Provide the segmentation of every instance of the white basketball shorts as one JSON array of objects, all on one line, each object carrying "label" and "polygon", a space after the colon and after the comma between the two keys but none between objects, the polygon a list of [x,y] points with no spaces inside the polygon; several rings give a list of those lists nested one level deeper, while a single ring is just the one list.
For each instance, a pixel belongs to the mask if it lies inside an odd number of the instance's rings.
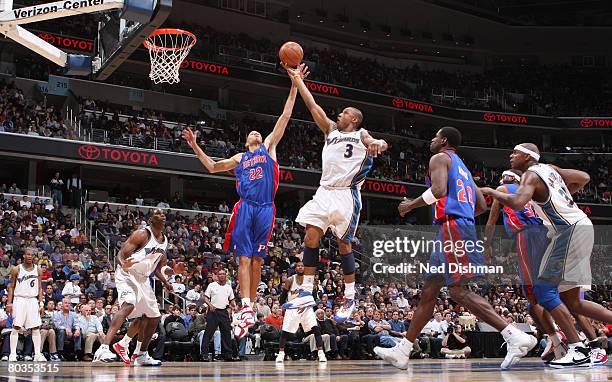
[{"label": "white basketball shorts", "polygon": [[318,227],[324,232],[330,227],[335,236],[347,243],[353,239],[358,225],[361,208],[361,198],[360,191],[355,188],[347,188],[337,189],[320,186],[312,199],[305,204],[299,211],[296,221],[303,226],[312,225]]}]

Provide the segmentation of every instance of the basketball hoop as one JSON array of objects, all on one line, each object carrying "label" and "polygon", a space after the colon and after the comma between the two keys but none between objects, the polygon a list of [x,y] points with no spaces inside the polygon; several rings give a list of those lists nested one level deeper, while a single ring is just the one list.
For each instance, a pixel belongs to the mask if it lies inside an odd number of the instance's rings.
[{"label": "basketball hoop", "polygon": [[180,82],[179,75],[179,70],[182,63],[197,40],[193,33],[179,29],[168,28],[164,29],[157,29],[144,41],[144,45],[149,51],[151,62],[150,78],[155,84],[164,83],[168,83],[172,84]]}]

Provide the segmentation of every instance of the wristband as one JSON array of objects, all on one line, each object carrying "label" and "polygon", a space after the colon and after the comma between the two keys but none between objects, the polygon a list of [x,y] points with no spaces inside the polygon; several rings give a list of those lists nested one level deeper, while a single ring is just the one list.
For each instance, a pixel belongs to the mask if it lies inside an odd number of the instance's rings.
[{"label": "wristband", "polygon": [[428,188],[421,196],[422,198],[427,205],[430,205],[434,203],[438,200],[433,194],[431,190],[431,188]]}]

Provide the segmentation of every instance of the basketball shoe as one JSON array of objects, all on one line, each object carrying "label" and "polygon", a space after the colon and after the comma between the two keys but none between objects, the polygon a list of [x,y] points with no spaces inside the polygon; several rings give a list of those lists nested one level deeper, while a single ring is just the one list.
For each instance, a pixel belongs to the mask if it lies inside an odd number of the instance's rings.
[{"label": "basketball shoe", "polygon": [[566,355],[567,351],[567,346],[565,343],[561,343],[557,346],[554,346],[550,340],[549,340],[546,347],[541,355],[541,359],[546,363],[548,363],[555,359],[561,359]]},{"label": "basketball shoe", "polygon": [[296,309],[308,307],[316,305],[313,296],[311,292],[306,290],[301,289],[297,291],[299,295],[292,300],[282,305],[282,309]]},{"label": "basketball shoe", "polygon": [[413,343],[404,338],[397,344],[391,348],[376,347],[373,349],[375,354],[379,357],[386,362],[390,363],[394,366],[400,369],[404,370],[408,368],[409,361],[409,357],[413,347]]},{"label": "basketball shoe", "polygon": [[334,320],[338,323],[342,323],[348,319],[349,319],[351,315],[355,308],[355,300],[353,299],[347,299],[345,302],[336,313],[334,316]]},{"label": "basketball shoe", "polygon": [[43,354],[39,353],[40,354],[35,354],[33,361],[36,362],[47,362],[47,360],[44,356]]},{"label": "basketball shoe", "polygon": [[115,354],[111,351],[110,350],[108,345],[101,345],[98,349],[94,355],[93,362],[112,362],[116,360],[117,358]]},{"label": "basketball shoe", "polygon": [[130,363],[130,358],[128,354],[128,350],[126,347],[122,346],[120,342],[118,342],[112,345],[115,352],[120,358],[123,362],[129,365]]},{"label": "basketball shoe", "polygon": [[153,358],[146,351],[139,354],[138,354],[136,358],[135,365],[140,366],[161,366],[162,362]]},{"label": "basketball shoe", "polygon": [[592,348],[590,352],[591,367],[592,366],[600,366],[604,365],[607,361],[607,354],[605,350],[601,348]]},{"label": "basketball shoe", "polygon": [[241,324],[239,325],[247,329],[255,324],[255,315],[254,311],[252,307],[248,305],[245,305],[239,310],[238,315],[238,320]]},{"label": "basketball shoe", "polygon": [[571,346],[568,350],[567,354],[563,358],[554,360],[549,363],[550,367],[558,369],[568,368],[587,367],[591,367],[591,361],[590,352],[588,348],[581,346]]},{"label": "basketball shoe", "polygon": [[275,360],[276,363],[283,363],[285,358],[285,352],[283,351],[279,351]]},{"label": "basketball shoe", "polygon": [[537,345],[537,340],[536,338],[521,331],[516,331],[515,333],[508,337],[506,341],[507,347],[507,353],[505,358],[501,365],[501,369],[504,370],[508,369],[519,362],[521,358],[525,356],[532,349]]}]

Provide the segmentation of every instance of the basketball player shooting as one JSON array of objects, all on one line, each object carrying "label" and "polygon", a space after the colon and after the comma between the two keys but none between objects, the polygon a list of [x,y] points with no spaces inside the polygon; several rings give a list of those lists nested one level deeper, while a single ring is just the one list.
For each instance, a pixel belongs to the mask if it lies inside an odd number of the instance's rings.
[{"label": "basketball player shooting", "polygon": [[41,315],[44,308],[42,287],[42,271],[33,262],[33,250],[26,247],[23,264],[13,268],[8,287],[8,297],[6,309],[8,314],[13,314],[13,326],[10,336],[10,349],[9,362],[17,362],[17,346],[19,334],[22,328],[32,331],[32,339],[35,353],[34,362],[47,362],[46,358],[42,355],[40,326],[42,325]]},{"label": "basketball player shooting", "polygon": [[[569,343],[569,348],[566,355],[549,363],[551,367],[560,368],[584,367],[605,362],[592,341],[591,345],[596,354],[584,347],[574,326],[571,314],[580,315],[608,323],[612,321],[612,312],[602,306],[592,302],[582,300],[580,295],[581,289],[591,289],[591,272],[590,261],[594,240],[594,233],[592,222],[573,200],[572,195],[584,187],[590,180],[590,176],[585,172],[539,163],[540,153],[536,145],[527,143],[515,146],[510,158],[511,167],[524,172],[518,189],[513,193],[505,193],[489,188],[483,188],[482,192],[493,197],[500,203],[513,209],[519,209],[531,200],[537,215],[546,222],[551,240],[537,268],[539,270],[535,283],[534,292],[537,302],[550,313],[566,335]],[[594,334],[588,322],[578,317],[578,321],[587,333]]]},{"label": "basketball player shooting", "polygon": [[251,131],[248,135],[245,144],[247,151],[216,162],[197,145],[195,134],[188,128],[183,131],[184,138],[210,173],[222,172],[235,170],[237,191],[240,198],[233,209],[224,244],[224,251],[231,250],[238,258],[238,278],[242,300],[242,307],[238,315],[240,323],[245,329],[255,324],[255,313],[252,305],[255,301],[258,286],[261,280],[261,268],[267,253],[267,245],[273,229],[275,217],[275,209],[274,200],[279,180],[279,169],[276,150],[283,136],[292,113],[297,93],[296,85],[291,88],[282,113],[270,134],[262,142],[262,135],[257,131]]},{"label": "basketball player shooting", "polygon": [[[447,285],[450,296],[455,302],[467,308],[481,320],[487,322],[501,332],[507,344],[507,354],[500,368],[506,369],[515,364],[537,344],[536,338],[521,331],[501,318],[484,298],[471,291],[465,283],[485,274],[475,272],[465,273],[451,272],[449,264],[459,264],[463,266],[476,266],[484,264],[484,255],[476,249],[478,239],[475,223],[475,215],[486,211],[486,203],[483,195],[477,188],[470,172],[455,151],[461,143],[461,134],[456,128],[447,126],[440,129],[431,141],[430,150],[434,155],[430,158],[427,182],[430,187],[419,197],[412,200],[405,199],[398,207],[400,215],[404,216],[413,209],[433,204],[434,216],[434,224],[440,227],[437,241],[444,244],[434,249],[429,260],[429,266],[444,267],[445,273],[431,273],[427,275],[422,295],[405,338],[393,348],[375,347],[374,352],[384,360],[401,369],[407,369],[413,345],[423,328],[431,317],[439,292],[443,285]],[[458,254],[455,248],[464,248],[463,254]]]},{"label": "basketball player shooting", "polygon": [[[144,366],[161,366],[161,361],[153,359],[147,352],[148,345],[161,317],[154,291],[148,278],[153,272],[157,279],[161,281],[167,290],[172,291],[173,289],[166,279],[167,258],[166,253],[168,242],[166,236],[162,233],[166,222],[166,217],[161,209],[155,209],[150,219],[148,227],[136,230],[130,236],[117,255],[116,284],[120,308],[112,321],[102,344],[94,356],[94,362],[110,362],[115,360],[115,355],[110,351],[109,346],[113,338],[126,319],[140,318],[141,345],[143,350],[136,357],[136,364]],[[119,342],[112,346],[126,364],[127,351]]]},{"label": "basketball player shooting", "polygon": [[338,115],[335,122],[328,118],[324,111],[315,101],[303,80],[308,74],[308,67],[302,64],[295,69],[284,65],[293,83],[297,84],[298,89],[316,124],[326,137],[322,153],[322,174],[319,187],[313,198],[300,209],[296,221],[306,228],[305,245],[303,259],[305,269],[304,282],[299,296],[282,307],[286,309],[296,309],[315,305],[312,289],[319,257],[320,240],[329,227],[338,239],[339,252],[342,256],[342,267],[345,284],[345,302],[335,315],[335,320],[340,323],[348,319],[355,307],[355,261],[351,243],[357,229],[361,207],[361,199],[360,190],[367,174],[372,167],[374,157],[388,149],[388,144],[383,140],[375,139],[364,129],[359,129],[363,119],[361,111],[353,107],[347,107]]}]

